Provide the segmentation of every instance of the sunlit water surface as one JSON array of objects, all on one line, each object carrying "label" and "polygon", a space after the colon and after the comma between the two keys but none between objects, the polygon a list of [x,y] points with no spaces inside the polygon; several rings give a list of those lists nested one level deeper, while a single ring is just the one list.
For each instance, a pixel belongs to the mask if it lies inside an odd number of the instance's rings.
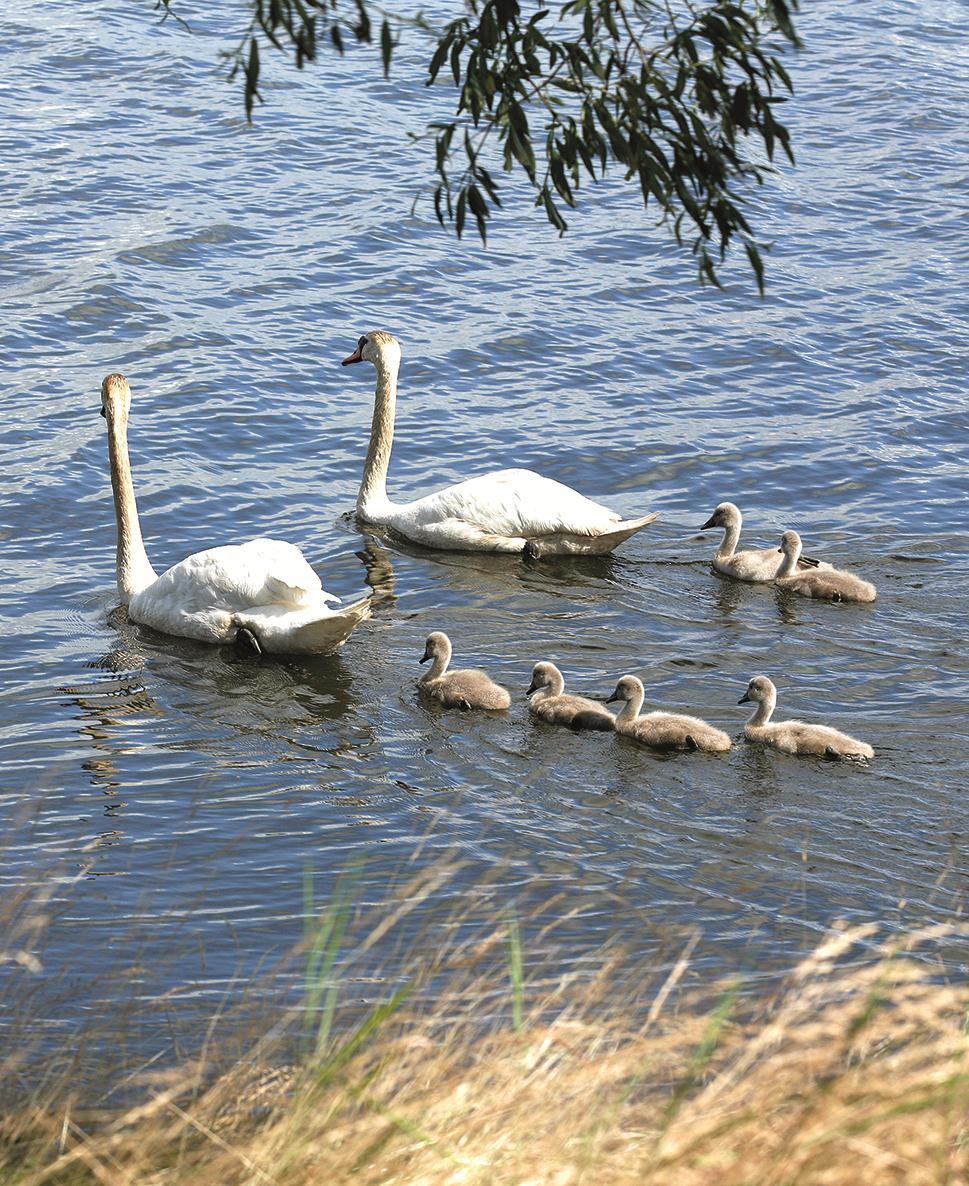
[{"label": "sunlit water surface", "polygon": [[[275,62],[254,128],[216,66],[238,30],[209,27],[190,5],[194,36],[124,0],[40,0],[3,15],[2,350],[0,809],[6,822],[0,885],[8,894],[39,876],[55,889],[39,972],[17,963],[6,974],[31,988],[28,1023],[61,1031],[109,1013],[122,981],[144,1002],[137,1043],[164,1048],[173,988],[206,1014],[300,938],[308,875],[318,901],[353,867],[359,905],[380,904],[416,870],[445,859],[460,867],[402,922],[408,934],[433,933],[458,905],[469,919],[535,913],[525,931],[526,967],[576,969],[610,939],[659,969],[692,934],[694,979],[738,973],[753,981],[783,973],[835,919],[876,920],[886,929],[961,916],[967,892],[967,367],[967,193],[969,69],[962,4],[812,3],[800,23],[808,47],[791,66],[799,97],[787,110],[800,163],[754,197],[758,228],[775,243],[763,302],[736,260],[724,292],[697,289],[691,267],[618,186],[601,191],[559,241],[524,199],[496,224],[489,248],[452,242],[411,199],[429,175],[428,153],[405,136],[441,108],[423,85],[417,44],[386,83],[366,50],[298,74]],[[134,471],[149,552],[159,569],[200,547],[269,533],[298,543],[338,595],[377,590],[376,615],[335,658],[277,663],[160,636],[126,623],[113,583],[114,526],[98,383],[113,368],[131,378]],[[609,560],[526,565],[514,558],[430,554],[361,535],[351,514],[368,437],[373,371],[336,365],[363,330],[392,329],[405,348],[392,491],[402,499],[508,463],[535,468],[631,514],[658,509],[662,519]],[[641,675],[652,703],[698,713],[738,736],[746,710],[736,704],[751,674],[768,672],[781,688],[780,713],[836,723],[876,746],[870,768],[787,758],[737,744],[730,756],[657,758],[611,736],[577,735],[528,722],[523,701],[533,661],[555,659],[576,691],[605,695],[625,671]],[[880,587],[875,606],[827,606],[717,579],[708,568],[716,537],[697,528],[728,497],[745,508],[748,538],[766,543],[796,524],[811,551],[861,571]],[[428,708],[414,693],[424,635],[436,627],[452,633],[460,660],[483,664],[514,692],[513,709],[499,719]],[[358,999],[381,1000],[407,938],[396,935]]]}]

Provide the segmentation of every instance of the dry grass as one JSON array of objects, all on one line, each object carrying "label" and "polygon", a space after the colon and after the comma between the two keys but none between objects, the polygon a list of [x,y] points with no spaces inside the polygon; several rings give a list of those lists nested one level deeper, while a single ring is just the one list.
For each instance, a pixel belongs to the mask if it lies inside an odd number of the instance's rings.
[{"label": "dry grass", "polygon": [[[256,1184],[406,1183],[410,1186],[533,1184],[760,1186],[959,1183],[969,1180],[967,989],[944,982],[931,952],[954,932],[924,931],[871,956],[872,928],[834,931],[770,999],[751,1006],[731,988],[692,1005],[677,994],[689,951],[641,1008],[624,987],[641,981],[641,972],[613,957],[592,982],[539,986],[522,975],[515,928],[503,928],[449,966],[464,969],[462,982],[427,1010],[393,999],[348,1031],[331,1030],[332,1009],[298,1060],[276,1070],[285,1033],[262,1039],[226,1070],[200,1064],[142,1082],[140,1103],[114,1112],[86,1108],[66,1081],[50,1085],[30,1103],[9,1111],[0,1123],[0,1180],[7,1186],[230,1186]],[[328,965],[326,942],[310,943],[308,965]],[[317,1015],[327,1016],[326,993],[316,992]],[[499,995],[505,1020],[494,1020]]]}]

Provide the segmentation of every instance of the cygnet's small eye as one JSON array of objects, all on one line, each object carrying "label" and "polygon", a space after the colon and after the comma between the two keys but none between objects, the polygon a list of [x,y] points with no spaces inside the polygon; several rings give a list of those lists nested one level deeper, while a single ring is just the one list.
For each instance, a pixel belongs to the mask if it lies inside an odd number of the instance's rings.
[{"label": "cygnet's small eye", "polygon": [[366,336],[361,336],[358,341],[358,349],[362,349],[366,346],[367,342]]}]

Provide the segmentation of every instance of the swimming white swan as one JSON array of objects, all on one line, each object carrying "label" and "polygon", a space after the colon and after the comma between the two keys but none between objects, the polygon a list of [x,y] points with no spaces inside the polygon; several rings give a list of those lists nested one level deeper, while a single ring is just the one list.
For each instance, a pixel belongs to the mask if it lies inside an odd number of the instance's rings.
[{"label": "swimming white swan", "polygon": [[644,686],[636,676],[625,676],[620,679],[614,692],[607,702],[621,701],[625,702],[615,721],[615,731],[656,749],[701,750],[709,752],[725,752],[731,749],[731,741],[726,733],[693,716],[656,712],[639,715],[645,697]]},{"label": "swimming white swan", "polygon": [[343,366],[367,360],[375,366],[377,377],[371,439],[357,503],[357,515],[361,521],[388,526],[409,539],[425,546],[453,550],[522,553],[534,557],[550,554],[605,554],[657,518],[656,512],[631,521],[560,483],[523,469],[504,470],[469,479],[407,504],[393,504],[387,495],[387,480],[394,430],[397,383],[401,354],[398,339],[381,330],[361,336],[353,353],[343,360]]},{"label": "swimming white swan", "polygon": [[540,662],[534,665],[531,683],[526,694],[530,697],[529,712],[540,719],[552,724],[568,725],[573,728],[603,731],[613,731],[616,718],[603,705],[585,697],[564,693],[565,681],[561,672],[552,662]]},{"label": "swimming white swan", "polygon": [[[724,537],[712,561],[713,568],[724,575],[743,581],[754,582],[768,582],[773,580],[784,562],[783,556],[776,548],[735,551],[742,529],[742,517],[739,508],[731,502],[723,502],[716,507],[713,513],[699,530],[706,530],[716,527],[724,528]],[[800,569],[830,569],[830,565],[802,555],[797,562]]]},{"label": "swimming white swan", "polygon": [[322,589],[319,578],[295,546],[263,537],[241,545],[222,546],[195,553],[157,576],[148,559],[141,534],[128,450],[127,432],[132,392],[122,374],[110,374],[103,380],[101,414],[107,419],[110,464],[117,524],[117,585],[130,619],[166,633],[213,643],[232,641],[241,632],[258,650],[274,653],[316,653],[330,651],[344,643],[356,625],[370,616],[369,598],[364,598],[336,612],[325,603],[340,600]]},{"label": "swimming white swan", "polygon": [[874,585],[851,573],[831,568],[802,571],[796,571],[802,545],[798,532],[788,530],[781,536],[782,565],[775,578],[775,584],[779,587],[806,597],[839,602],[873,602],[877,596]]},{"label": "swimming white swan", "polygon": [[803,754],[836,758],[843,756],[871,758],[875,755],[871,746],[830,727],[793,720],[772,723],[770,719],[776,705],[777,693],[774,683],[766,676],[757,676],[750,680],[747,691],[738,703],[754,702],[757,706],[745,727],[745,735],[749,741],[767,745],[789,754]]},{"label": "swimming white swan", "polygon": [[432,660],[432,667],[420,677],[418,684],[420,688],[446,706],[467,709],[505,710],[510,706],[511,698],[507,690],[490,679],[484,671],[477,669],[460,669],[446,672],[452,653],[451,641],[445,633],[436,630],[428,636],[420,663]]}]

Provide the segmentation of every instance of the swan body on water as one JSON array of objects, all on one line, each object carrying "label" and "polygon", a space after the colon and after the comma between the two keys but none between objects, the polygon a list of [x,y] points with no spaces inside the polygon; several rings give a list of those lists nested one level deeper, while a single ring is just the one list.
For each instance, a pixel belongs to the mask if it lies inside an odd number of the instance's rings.
[{"label": "swan body on water", "polygon": [[858,602],[867,603],[876,600],[876,590],[874,585],[851,573],[833,568],[797,571],[797,565],[801,554],[802,542],[797,532],[789,530],[782,535],[780,551],[783,555],[782,565],[775,578],[775,583],[778,587],[809,598],[840,602]]},{"label": "swan body on water", "polygon": [[628,675],[621,678],[608,702],[621,701],[623,706],[615,720],[615,731],[655,749],[724,752],[731,750],[731,741],[727,734],[699,718],[687,715],[656,712],[640,715],[645,695],[644,686],[637,677]]},{"label": "swan body on water", "polygon": [[[712,515],[701,527],[700,531],[718,527],[724,528],[724,537],[714,556],[712,563],[714,569],[724,575],[747,582],[769,582],[774,580],[784,561],[784,557],[776,548],[736,551],[742,528],[742,517],[739,508],[731,502],[723,502],[716,507]],[[830,569],[830,565],[801,555],[798,561],[798,567],[803,570]]]},{"label": "swan body on water", "polygon": [[419,678],[418,687],[446,706],[467,709],[506,710],[510,705],[511,697],[507,690],[493,681],[484,671],[477,669],[457,669],[448,673],[447,669],[452,653],[452,644],[445,632],[435,631],[428,636],[421,662],[432,661],[431,668]]},{"label": "swan body on water", "polygon": [[529,712],[534,716],[551,724],[566,725],[573,728],[601,731],[612,731],[615,726],[615,717],[601,704],[587,698],[565,693],[565,681],[561,672],[552,662],[540,662],[534,666],[531,683],[526,694],[530,697]]},{"label": "swan body on water", "polygon": [[875,755],[871,746],[831,727],[792,720],[772,723],[771,718],[776,705],[777,693],[774,683],[766,676],[757,676],[750,680],[746,693],[737,703],[755,702],[756,708],[745,727],[745,736],[749,741],[770,746],[788,754],[808,755],[836,758],[841,756],[871,758]]},{"label": "swan body on water", "polygon": [[110,374],[103,380],[101,413],[107,419],[111,475],[117,524],[116,572],[119,593],[131,620],[165,633],[211,643],[231,642],[242,632],[257,649],[272,653],[321,653],[343,645],[355,626],[370,616],[369,597],[338,610],[330,609],[326,603],[340,600],[323,590],[317,575],[294,545],[264,537],[243,544],[217,547],[195,553],[157,576],[148,559],[140,528],[127,442],[131,395],[127,380],[120,374]]},{"label": "swan body on water", "polygon": [[363,522],[387,526],[410,540],[429,547],[451,550],[519,553],[533,557],[554,554],[605,554],[657,518],[656,513],[629,520],[560,483],[524,469],[502,470],[463,481],[413,502],[394,504],[387,495],[387,481],[394,431],[397,385],[401,354],[398,339],[383,331],[373,331],[360,337],[354,352],[342,361],[344,366],[367,360],[374,365],[377,377],[370,444],[357,503],[357,516]]}]

